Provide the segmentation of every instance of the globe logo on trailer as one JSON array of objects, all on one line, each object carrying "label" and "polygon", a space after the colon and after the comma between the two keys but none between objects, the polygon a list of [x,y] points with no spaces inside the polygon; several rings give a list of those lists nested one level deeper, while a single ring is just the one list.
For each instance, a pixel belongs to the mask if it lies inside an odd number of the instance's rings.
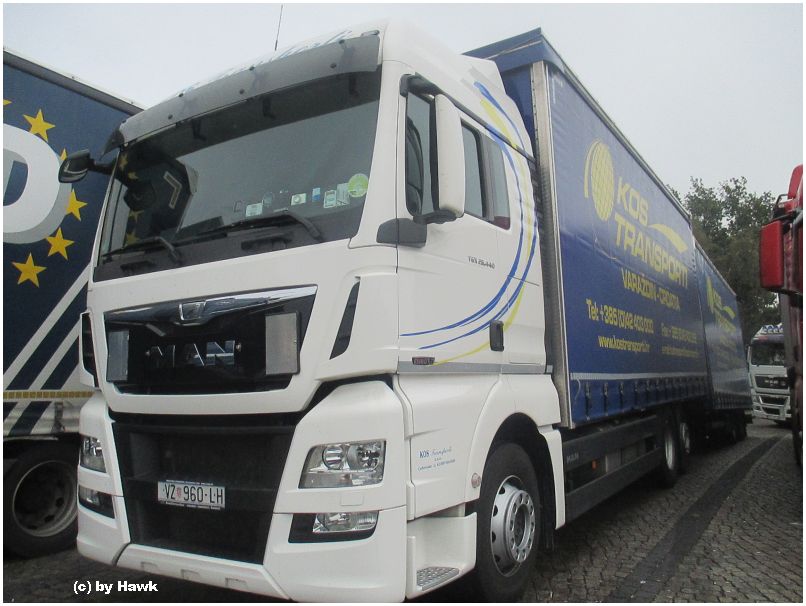
[{"label": "globe logo on trailer", "polygon": [[597,139],[591,144],[586,158],[585,167],[584,193],[586,198],[593,198],[595,209],[598,216],[602,221],[608,221],[613,211],[615,199],[615,180],[613,163],[610,151],[605,143]]}]

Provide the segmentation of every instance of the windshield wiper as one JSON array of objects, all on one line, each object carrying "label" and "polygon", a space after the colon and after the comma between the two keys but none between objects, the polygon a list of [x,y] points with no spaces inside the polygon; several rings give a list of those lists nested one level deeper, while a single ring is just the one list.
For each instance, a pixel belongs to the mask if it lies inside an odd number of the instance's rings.
[{"label": "windshield wiper", "polygon": [[271,215],[254,219],[246,219],[229,224],[216,227],[209,230],[202,231],[189,239],[194,239],[212,234],[224,232],[225,233],[256,228],[271,225],[277,222],[278,219],[284,218],[288,218],[304,227],[313,238],[322,241],[322,235],[318,228],[309,220],[295,212],[288,209],[283,209],[276,212]]},{"label": "windshield wiper", "polygon": [[169,253],[172,260],[178,265],[182,263],[182,256],[179,250],[172,244],[162,236],[152,236],[140,240],[120,248],[104,253],[103,257],[106,259],[116,254],[122,254],[147,248],[151,248],[156,245],[166,249]]}]

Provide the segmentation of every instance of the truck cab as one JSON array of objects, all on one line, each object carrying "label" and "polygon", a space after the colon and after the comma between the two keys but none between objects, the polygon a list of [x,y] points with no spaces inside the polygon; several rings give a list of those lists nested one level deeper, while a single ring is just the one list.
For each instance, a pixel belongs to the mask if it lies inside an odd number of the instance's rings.
[{"label": "truck cab", "polygon": [[761,328],[752,339],[747,356],[753,403],[753,416],[757,418],[771,420],[781,424],[788,424],[791,420],[791,413],[789,403],[789,388],[786,374],[785,363],[784,335],[782,325],[769,325]]}]

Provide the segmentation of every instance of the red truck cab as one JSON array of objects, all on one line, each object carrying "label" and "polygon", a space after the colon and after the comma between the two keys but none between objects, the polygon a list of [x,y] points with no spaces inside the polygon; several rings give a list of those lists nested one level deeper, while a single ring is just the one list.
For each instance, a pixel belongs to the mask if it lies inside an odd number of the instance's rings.
[{"label": "red truck cab", "polygon": [[802,397],[803,377],[803,243],[802,239],[803,203],[803,164],[793,170],[787,194],[779,196],[773,209],[772,221],[761,228],[759,247],[760,267],[760,281],[763,288],[779,294],[779,298],[785,337],[786,364],[791,396],[793,431],[796,460],[802,465],[802,439],[803,417]]}]

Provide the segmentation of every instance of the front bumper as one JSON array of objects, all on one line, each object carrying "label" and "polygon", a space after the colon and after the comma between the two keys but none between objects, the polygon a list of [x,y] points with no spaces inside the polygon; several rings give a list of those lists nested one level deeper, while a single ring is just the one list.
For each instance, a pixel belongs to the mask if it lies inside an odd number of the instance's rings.
[{"label": "front bumper", "polygon": [[78,542],[78,552],[87,557],[149,574],[155,574],[283,599],[306,601],[354,602],[359,601],[383,602],[400,601],[405,597],[406,543],[406,522],[405,507],[381,511],[375,531],[371,537],[362,540],[328,543],[288,544],[292,514],[274,514],[264,562],[260,564],[251,564],[133,544],[124,545],[120,553],[109,560],[106,541],[115,530],[104,517],[80,507],[79,514],[80,532]]},{"label": "front bumper", "polygon": [[[105,444],[107,474],[79,468],[79,484],[113,495],[115,518],[109,518],[79,506],[78,551],[89,558],[136,570],[297,601],[402,601],[406,592],[406,548],[405,465],[402,408],[394,393],[382,382],[367,382],[340,386],[304,416],[295,427],[272,510],[266,517],[270,524],[261,560],[251,562],[211,552],[191,552],[151,538],[154,534],[139,527],[154,519],[135,516],[145,500],[135,501],[124,489],[131,480],[122,481],[120,459],[128,456],[115,441],[114,421],[109,417],[102,396],[94,396],[81,413],[81,433],[100,437]],[[353,441],[384,438],[387,442],[384,480],[377,485],[344,489],[299,489],[300,474],[310,448],[321,443]],[[378,522],[371,537],[349,541],[306,543],[289,543],[293,513],[379,511]],[[236,451],[231,456],[242,456],[245,464],[255,463]],[[147,539],[134,541],[133,536]],[[216,512],[204,512],[208,517]]]},{"label": "front bumper", "polygon": [[753,414],[754,418],[763,419],[782,422],[791,420],[791,412],[788,392],[766,392],[753,390],[752,394],[753,408]]}]

